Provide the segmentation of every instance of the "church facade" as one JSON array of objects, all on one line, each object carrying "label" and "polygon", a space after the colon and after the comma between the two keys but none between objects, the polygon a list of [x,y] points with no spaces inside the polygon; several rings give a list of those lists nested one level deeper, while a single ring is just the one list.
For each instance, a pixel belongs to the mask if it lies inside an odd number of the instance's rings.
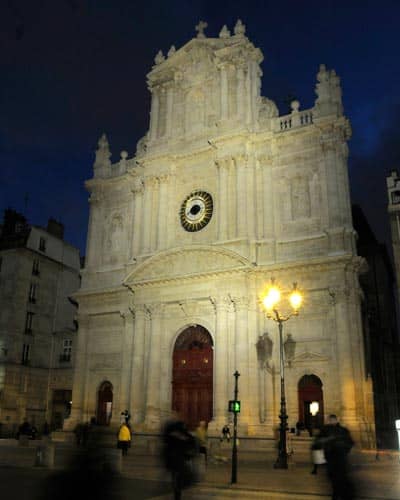
[{"label": "church facade", "polygon": [[197,26],[198,35],[177,51],[173,45],[165,58],[160,50],[147,79],[152,98],[149,131],[139,142],[133,159],[123,150],[120,161],[113,164],[106,135],[99,140],[92,179],[85,183],[91,198],[86,264],[79,293],[79,331],[71,417],[66,427],[95,416],[100,424],[118,424],[121,411],[130,410],[135,431],[157,429],[173,409],[179,411],[191,427],[203,418],[209,422],[209,431],[217,433],[229,419],[228,400],[233,399],[234,371],[239,370],[240,432],[252,436],[272,436],[279,422],[280,388],[278,327],[261,308],[260,295],[272,278],[288,293],[295,281],[305,296],[300,314],[284,324],[284,339],[294,339],[295,349],[285,368],[288,425],[309,421],[310,402],[319,402],[319,422],[329,413],[336,413],[364,445],[370,445],[374,435],[374,414],[371,382],[366,378],[358,276],[364,263],[357,255],[352,224],[347,165],[350,125],[343,113],[340,82],[335,72],[321,65],[317,76],[315,105],[304,111],[297,100],[291,103],[291,113],[280,117],[275,103],[261,95],[262,53],[245,35],[245,26],[238,20],[232,35],[225,25],[216,38],[206,37],[203,22]]}]

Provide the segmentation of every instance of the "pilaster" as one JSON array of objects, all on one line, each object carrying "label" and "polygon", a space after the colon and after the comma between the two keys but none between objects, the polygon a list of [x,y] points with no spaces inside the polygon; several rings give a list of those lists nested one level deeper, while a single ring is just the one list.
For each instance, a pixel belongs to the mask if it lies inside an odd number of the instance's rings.
[{"label": "pilaster", "polygon": [[131,246],[132,250],[131,255],[131,259],[138,256],[140,252],[142,242],[141,238],[141,234],[140,227],[141,229],[143,214],[142,216],[143,206],[143,182],[141,178],[137,178],[135,186],[133,190],[132,190],[134,198],[133,223],[133,230]]},{"label": "pilaster", "polygon": [[147,368],[148,373],[147,378],[146,401],[146,406],[145,427],[148,429],[158,429],[160,425],[160,380],[161,348],[161,318],[163,309],[163,305],[160,303],[147,306],[150,316],[151,324],[149,358]]},{"label": "pilaster", "polygon": [[235,311],[235,369],[239,371],[240,375],[239,388],[239,398],[241,401],[241,408],[240,423],[243,429],[247,429],[250,419],[250,404],[251,406],[250,393],[251,389],[250,385],[249,362],[249,356],[248,347],[249,343],[248,320],[248,315],[249,301],[246,295],[241,297],[234,297],[233,300]]},{"label": "pilaster", "polygon": [[64,421],[64,430],[73,430],[78,422],[84,421],[85,417],[84,413],[85,405],[86,375],[88,362],[87,357],[88,334],[89,328],[89,316],[85,314],[79,314],[79,326],[78,339],[74,362],[73,391],[73,397],[70,417]]},{"label": "pilaster", "polygon": [[120,412],[130,408],[131,387],[132,379],[133,352],[134,322],[135,318],[133,309],[128,308],[120,313],[124,321],[123,341],[122,342],[123,346],[122,357],[121,377],[120,394]]},{"label": "pilaster", "polygon": [[140,423],[144,417],[144,388],[145,348],[145,327],[146,311],[143,305],[135,305],[134,310],[135,315],[134,322],[133,349],[132,372],[132,380],[130,388],[130,396],[132,420],[133,424]]},{"label": "pilaster", "polygon": [[152,94],[151,108],[150,119],[150,140],[155,140],[157,137],[158,131],[159,109],[159,88],[151,88]]}]

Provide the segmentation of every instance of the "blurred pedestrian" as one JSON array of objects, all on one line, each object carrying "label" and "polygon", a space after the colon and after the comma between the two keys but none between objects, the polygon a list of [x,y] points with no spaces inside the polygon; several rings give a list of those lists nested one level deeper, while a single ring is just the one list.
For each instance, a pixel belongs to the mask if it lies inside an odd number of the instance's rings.
[{"label": "blurred pedestrian", "polygon": [[319,440],[319,434],[314,440],[314,441],[311,447],[311,451],[313,466],[313,470],[312,468],[311,474],[316,475],[318,470],[318,466],[321,465],[326,464],[326,461],[324,451],[321,443]]},{"label": "blurred pedestrian", "polygon": [[355,496],[354,486],[349,476],[348,471],[347,457],[354,444],[348,429],[340,425],[336,415],[332,414],[328,418],[328,423],[323,426],[317,440],[318,445],[321,446],[324,451],[327,467],[328,474],[332,487],[332,500],[353,500]]},{"label": "blurred pedestrian", "polygon": [[126,423],[125,422],[120,425],[120,426],[118,434],[118,445],[117,443],[118,448],[122,450],[122,455],[126,457],[129,448],[131,444],[131,433]]},{"label": "blurred pedestrian", "polygon": [[166,468],[171,474],[175,500],[181,500],[182,488],[190,486],[194,482],[196,477],[192,460],[196,454],[196,440],[188,431],[183,421],[177,416],[165,424],[163,431],[163,457]]}]

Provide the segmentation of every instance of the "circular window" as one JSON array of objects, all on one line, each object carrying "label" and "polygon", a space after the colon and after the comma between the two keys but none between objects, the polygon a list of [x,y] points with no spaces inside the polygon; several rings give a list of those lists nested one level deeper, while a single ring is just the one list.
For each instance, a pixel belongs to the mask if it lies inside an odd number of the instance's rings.
[{"label": "circular window", "polygon": [[211,196],[209,193],[202,191],[194,191],[183,202],[180,211],[180,217],[181,223],[185,230],[190,232],[199,231],[208,224],[212,216],[213,208],[213,201]]}]

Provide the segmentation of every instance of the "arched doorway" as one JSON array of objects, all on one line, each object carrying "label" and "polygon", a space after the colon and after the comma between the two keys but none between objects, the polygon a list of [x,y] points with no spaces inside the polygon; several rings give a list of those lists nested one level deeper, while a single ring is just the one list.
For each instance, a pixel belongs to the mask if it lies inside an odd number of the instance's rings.
[{"label": "arched doorway", "polygon": [[[316,375],[310,374],[312,375],[305,375],[299,380],[298,387],[299,413],[299,422],[303,423],[306,429],[310,430],[314,428],[320,428],[324,422],[324,407],[323,400],[322,381]],[[314,417],[310,411],[310,406],[312,402],[318,402],[318,412]]]},{"label": "arched doorway", "polygon": [[98,393],[97,418],[97,425],[109,425],[111,418],[112,412],[113,392],[113,388],[111,382],[106,381],[101,384]]},{"label": "arched doorway", "polygon": [[172,397],[172,409],[179,413],[190,429],[195,428],[201,419],[208,422],[212,419],[213,411],[213,353],[211,336],[205,328],[199,325],[195,325],[187,328],[180,334],[175,344],[173,356]]}]

